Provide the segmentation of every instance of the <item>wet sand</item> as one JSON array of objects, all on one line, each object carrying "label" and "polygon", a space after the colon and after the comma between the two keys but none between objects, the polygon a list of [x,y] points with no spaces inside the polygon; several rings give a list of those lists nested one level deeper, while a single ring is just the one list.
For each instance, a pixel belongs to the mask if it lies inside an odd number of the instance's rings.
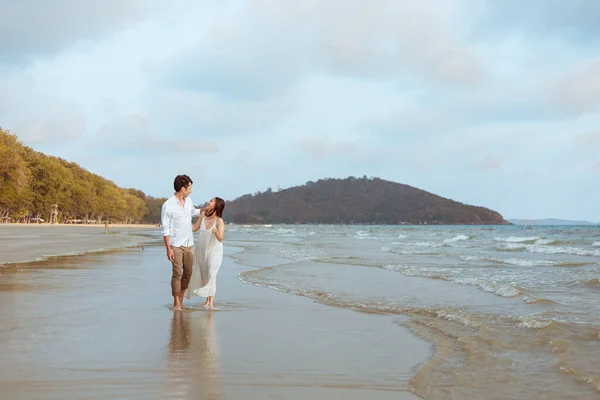
[{"label": "wet sand", "polygon": [[147,235],[160,229],[151,225],[110,225],[110,231],[106,235],[104,225],[34,224],[0,224],[0,265],[10,263],[29,261],[38,261],[51,256],[70,254],[75,255],[90,252],[100,252],[145,243],[148,239]]},{"label": "wet sand", "polygon": [[154,246],[114,252],[54,258],[41,262],[0,266],[0,392],[3,398],[36,399],[152,399],[218,399],[257,398],[312,399],[317,398],[348,399],[417,399],[408,386],[419,365],[429,359],[432,353],[431,346],[398,324],[399,318],[395,316],[367,314],[318,304],[311,300],[245,284],[238,279],[239,273],[250,270],[226,256],[219,274],[215,313],[207,312],[201,306],[203,298],[186,299],[184,312],[170,310],[170,266],[161,247]]}]

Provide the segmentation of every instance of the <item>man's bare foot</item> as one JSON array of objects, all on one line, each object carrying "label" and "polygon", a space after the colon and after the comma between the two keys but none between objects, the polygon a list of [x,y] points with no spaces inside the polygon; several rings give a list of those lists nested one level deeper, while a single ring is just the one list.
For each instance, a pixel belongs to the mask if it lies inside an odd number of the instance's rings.
[{"label": "man's bare foot", "polygon": [[174,305],[173,310],[178,311],[182,311],[182,307],[180,306],[175,306]]},{"label": "man's bare foot", "polygon": [[181,307],[183,307],[183,303],[184,295],[182,291],[182,294],[179,295],[179,303]]},{"label": "man's bare foot", "polygon": [[181,297],[180,295],[175,295],[173,296],[174,300],[173,308],[176,310],[181,310],[182,306]]}]

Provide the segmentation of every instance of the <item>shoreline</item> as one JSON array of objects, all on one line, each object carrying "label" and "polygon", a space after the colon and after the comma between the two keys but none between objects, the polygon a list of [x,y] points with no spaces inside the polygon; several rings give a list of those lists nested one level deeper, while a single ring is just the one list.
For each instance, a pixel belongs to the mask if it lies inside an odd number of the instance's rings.
[{"label": "shoreline", "polygon": [[[85,227],[94,228],[105,228],[105,224],[68,224],[58,223],[54,224],[44,223],[0,223],[0,228],[5,227],[25,227],[32,228],[37,227],[41,228],[58,227],[70,227],[87,228]],[[161,228],[154,224],[109,224],[108,227],[111,228],[145,228],[147,229],[152,228],[159,229]]]}]

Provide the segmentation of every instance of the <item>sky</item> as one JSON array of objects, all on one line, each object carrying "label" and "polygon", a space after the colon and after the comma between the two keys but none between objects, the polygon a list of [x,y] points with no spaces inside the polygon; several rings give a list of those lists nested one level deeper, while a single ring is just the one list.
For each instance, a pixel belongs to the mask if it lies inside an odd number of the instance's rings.
[{"label": "sky", "polygon": [[488,207],[508,218],[561,218],[600,221],[600,23],[600,2],[594,0],[221,0],[0,0],[0,126],[37,151],[65,158],[124,187],[134,187],[156,197],[171,196],[174,176],[185,173],[195,181],[192,198],[196,204],[216,196],[230,200],[244,194],[299,185],[320,179],[365,175],[407,184],[465,203]]}]

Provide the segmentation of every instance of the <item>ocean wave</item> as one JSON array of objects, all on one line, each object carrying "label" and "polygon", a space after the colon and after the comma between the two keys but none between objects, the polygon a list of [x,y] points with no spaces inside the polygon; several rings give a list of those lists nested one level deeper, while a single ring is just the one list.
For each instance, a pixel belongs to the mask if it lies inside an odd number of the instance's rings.
[{"label": "ocean wave", "polygon": [[360,230],[361,231],[357,231],[354,237],[355,239],[362,240],[378,240],[381,239],[377,236],[373,235],[373,233],[368,231]]},{"label": "ocean wave", "polygon": [[599,242],[595,242],[591,244],[593,245],[590,246],[595,247],[600,247],[600,241]]},{"label": "ocean wave", "polygon": [[269,249],[269,253],[282,258],[296,262],[311,260],[313,260],[319,257],[323,257],[325,253],[317,248],[313,246],[309,247],[291,246],[284,246],[282,247],[272,247]]},{"label": "ocean wave", "polygon": [[594,278],[586,280],[580,283],[586,286],[600,286],[600,278]]},{"label": "ocean wave", "polygon": [[449,245],[444,243],[422,242],[398,242],[396,241],[389,244],[398,246],[419,247],[428,247],[432,248],[449,247]]},{"label": "ocean wave", "polygon": [[517,318],[521,321],[517,326],[533,329],[543,329],[553,324],[553,321],[548,319],[537,316],[521,316]]},{"label": "ocean wave", "polygon": [[523,252],[527,250],[527,245],[518,243],[503,243],[499,245],[494,247],[493,249],[498,251],[509,252]]},{"label": "ocean wave", "polygon": [[557,240],[540,239],[533,242],[533,244],[528,244],[524,242],[507,242],[493,248],[496,250],[508,252],[521,252],[525,251],[533,253],[544,254],[562,254],[582,256],[600,256],[600,250],[588,249],[583,249],[571,246],[567,247],[563,246],[556,246],[559,244],[565,244],[569,242]]},{"label": "ocean wave", "polygon": [[574,376],[577,381],[587,384],[592,385],[596,391],[600,392],[600,378],[591,376],[591,375],[577,371],[576,369],[570,366],[566,365],[560,365],[560,371],[565,374]]},{"label": "ocean wave", "polygon": [[462,255],[458,257],[464,261],[474,262],[472,261],[485,261],[497,263],[522,267],[549,266],[556,266],[564,264],[558,261],[542,260],[532,260],[517,258],[508,258],[486,257],[482,256]]},{"label": "ocean wave", "polygon": [[281,234],[295,234],[297,233],[296,229],[290,228],[277,228],[273,230],[274,233]]},{"label": "ocean wave", "polygon": [[306,288],[293,284],[277,281],[269,277],[266,277],[262,274],[271,268],[263,268],[265,269],[242,272],[239,276],[241,282],[255,286],[266,287],[278,291],[310,298],[330,306],[354,309],[361,312],[395,314],[400,315],[415,315],[434,317],[444,320],[458,322],[467,327],[475,328],[480,327],[482,323],[477,315],[467,313],[451,307],[437,308],[430,308],[426,307],[418,308],[395,303],[376,302],[348,297],[342,294],[328,291]]},{"label": "ocean wave", "polygon": [[425,249],[421,250],[417,249],[389,248],[382,248],[382,251],[384,251],[397,254],[406,255],[437,255],[441,254],[441,252],[436,250],[427,250]]},{"label": "ocean wave", "polygon": [[524,290],[520,288],[491,280],[486,278],[457,276],[447,272],[448,270],[436,268],[421,269],[410,266],[394,265],[388,265],[383,268],[393,271],[399,272],[406,276],[415,277],[419,277],[443,280],[463,285],[474,286],[487,293],[491,293],[506,298],[511,298],[523,294]]},{"label": "ocean wave", "polygon": [[527,246],[527,251],[534,253],[549,254],[562,254],[582,256],[589,256],[600,257],[600,250],[589,250],[573,247],[556,247],[536,245]]},{"label": "ocean wave", "polygon": [[542,239],[539,237],[518,237],[513,236],[509,237],[499,237],[493,238],[497,241],[511,243],[533,243],[537,240]]},{"label": "ocean wave", "polygon": [[524,303],[529,304],[555,304],[555,302],[551,300],[532,296],[524,296],[523,301]]},{"label": "ocean wave", "polygon": [[448,239],[444,239],[444,243],[454,243],[460,241],[464,241],[473,239],[476,236],[471,235],[467,235],[461,234]]},{"label": "ocean wave", "polygon": [[458,322],[467,327],[476,328],[480,327],[480,322],[461,312],[454,310],[450,311],[446,310],[441,310],[437,312],[437,317],[446,320]]}]

